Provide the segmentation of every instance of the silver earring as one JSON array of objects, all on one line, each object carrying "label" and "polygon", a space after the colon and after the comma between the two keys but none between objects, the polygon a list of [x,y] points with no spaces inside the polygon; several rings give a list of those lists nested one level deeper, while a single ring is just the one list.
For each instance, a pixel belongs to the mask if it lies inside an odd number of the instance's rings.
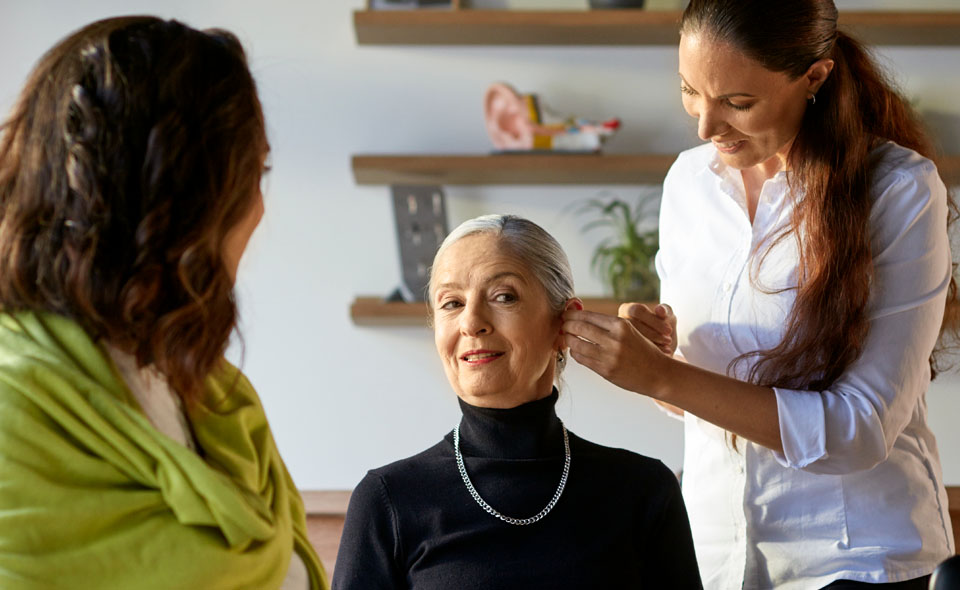
[{"label": "silver earring", "polygon": [[557,364],[561,366],[565,363],[565,358],[564,354],[562,350],[558,350],[557,357]]},{"label": "silver earring", "polygon": [[814,106],[816,103],[816,94],[811,94],[809,98],[808,99],[810,106]]}]

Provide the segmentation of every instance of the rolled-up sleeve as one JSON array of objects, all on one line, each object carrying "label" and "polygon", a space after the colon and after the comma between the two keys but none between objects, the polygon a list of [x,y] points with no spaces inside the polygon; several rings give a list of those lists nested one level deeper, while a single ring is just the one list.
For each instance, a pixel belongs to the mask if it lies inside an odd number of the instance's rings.
[{"label": "rolled-up sleeve", "polygon": [[774,453],[782,465],[816,473],[839,474],[869,469],[886,459],[895,442],[909,422],[930,381],[929,358],[939,336],[952,269],[947,224],[947,192],[932,163],[917,157],[884,176],[870,216],[874,271],[869,308],[869,331],[860,356],[829,389],[817,392],[775,388],[784,453]]}]

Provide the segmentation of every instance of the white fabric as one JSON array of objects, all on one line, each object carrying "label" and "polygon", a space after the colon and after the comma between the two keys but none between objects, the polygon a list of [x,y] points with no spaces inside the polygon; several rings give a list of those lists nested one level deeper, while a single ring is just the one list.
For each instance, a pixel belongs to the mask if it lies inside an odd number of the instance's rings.
[{"label": "white fabric", "polygon": [[122,351],[108,344],[106,349],[125,382],[149,420],[157,430],[181,444],[195,451],[197,447],[184,412],[180,397],[174,393],[167,380],[153,365],[141,368],[137,364],[135,357],[131,354]]},{"label": "white fabric", "polygon": [[[784,454],[741,440],[734,451],[724,431],[688,413],[685,422],[684,494],[706,589],[775,588],[785,590],[819,588],[838,578],[869,582],[895,582],[929,574],[939,562],[955,553],[936,442],[926,423],[925,393],[930,381],[928,358],[939,333],[951,268],[946,223],[946,191],[932,163],[913,152],[888,142],[873,153],[879,164],[872,185],[871,233],[875,274],[869,307],[870,331],[861,356],[828,391],[776,390]],[[797,246],[792,236],[776,245],[758,270],[754,249],[789,223],[792,207],[785,171],[763,184],[753,224],[749,222],[741,173],[723,165],[711,143],[682,153],[665,178],[657,266],[662,282],[661,300],[671,305],[678,319],[679,350],[689,363],[723,374],[740,353],[769,348],[780,340],[792,302],[797,270]],[[735,368],[733,375],[743,379],[749,364]]]},{"label": "white fabric", "polygon": [[[157,430],[190,449],[196,451],[197,447],[184,412],[181,399],[170,386],[165,376],[152,366],[138,367],[135,357],[108,344],[105,348],[129,388],[149,420]],[[300,556],[293,551],[286,577],[280,590],[310,590],[309,573]]]}]

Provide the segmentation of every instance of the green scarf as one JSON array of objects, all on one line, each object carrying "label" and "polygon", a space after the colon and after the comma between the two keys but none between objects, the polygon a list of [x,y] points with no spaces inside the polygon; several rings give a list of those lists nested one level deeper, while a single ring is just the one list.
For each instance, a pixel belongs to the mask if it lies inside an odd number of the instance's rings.
[{"label": "green scarf", "polygon": [[56,315],[28,313],[0,314],[0,586],[3,590],[86,589],[267,590],[281,587],[294,549],[307,565],[313,590],[328,588],[324,571],[307,538],[303,503],[281,459],[257,395],[238,369],[226,363],[206,380],[201,400],[186,409],[201,455],[158,432],[147,419],[107,355],[76,323]]}]

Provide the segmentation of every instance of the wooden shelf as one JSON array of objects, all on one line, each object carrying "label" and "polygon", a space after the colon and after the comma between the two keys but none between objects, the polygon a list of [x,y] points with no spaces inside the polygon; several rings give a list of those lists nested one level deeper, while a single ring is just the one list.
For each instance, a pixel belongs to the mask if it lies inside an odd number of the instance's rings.
[{"label": "wooden shelf", "polygon": [[304,505],[306,514],[310,516],[342,516],[346,514],[349,501],[352,491],[348,490],[301,490],[300,492]]},{"label": "wooden shelf", "polygon": [[428,323],[428,311],[426,303],[388,302],[379,297],[365,296],[359,296],[350,305],[350,315],[354,324],[360,326],[415,326],[426,327]]},{"label": "wooden shelf", "polygon": [[560,184],[660,184],[675,158],[676,154],[648,155],[563,154],[538,154],[455,155],[356,155],[351,160],[356,183],[363,185],[423,184],[440,185],[537,185]]},{"label": "wooden shelf", "polygon": [[[358,45],[675,45],[678,41],[679,11],[614,10],[576,11],[462,10],[379,11],[361,10],[354,12],[354,24]],[[960,45],[960,12],[877,12],[840,12],[840,25],[868,43],[878,45],[944,46]]]},{"label": "wooden shelf", "polygon": [[[409,303],[403,302],[385,302],[381,297],[367,296],[359,296],[352,302],[350,310],[351,319],[356,326],[401,326],[428,327],[428,311],[426,302]],[[583,298],[585,309],[611,315],[617,315],[620,302],[606,298]],[[945,327],[952,326],[960,330],[960,305],[954,305],[949,308],[944,318]]]},{"label": "wooden shelf", "polygon": [[[350,313],[353,323],[360,326],[414,326],[424,327],[428,326],[428,311],[426,302],[411,303],[399,302],[386,302],[380,297],[362,296],[355,299],[351,305]],[[585,309],[608,314],[616,315],[619,307],[619,302],[609,299],[599,298],[583,298]]]},{"label": "wooden shelf", "polygon": [[[562,184],[599,185],[610,184],[660,184],[675,158],[675,154],[640,155],[568,154],[433,155],[355,155],[352,159],[352,167],[356,182],[361,185],[539,185]],[[941,174],[947,183],[960,184],[960,155],[942,158],[940,164]]]}]

